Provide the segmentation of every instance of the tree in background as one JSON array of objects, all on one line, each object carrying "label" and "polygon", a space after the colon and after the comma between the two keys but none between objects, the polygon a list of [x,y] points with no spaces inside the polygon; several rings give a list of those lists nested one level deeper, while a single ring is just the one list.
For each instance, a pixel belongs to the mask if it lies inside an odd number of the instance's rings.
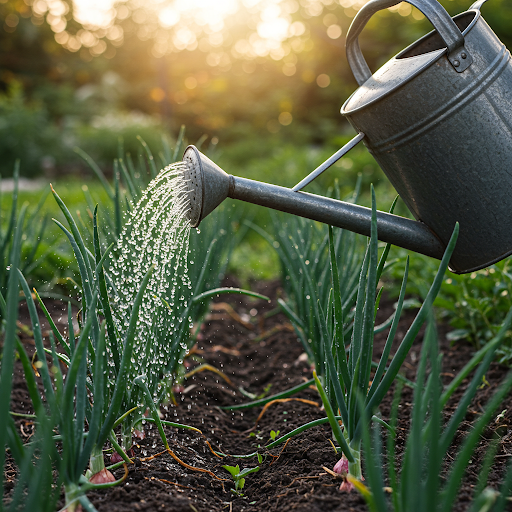
[{"label": "tree in background", "polygon": [[[38,109],[49,125],[64,126],[69,134],[69,118],[88,126],[94,117],[136,111],[158,118],[163,129],[175,132],[181,124],[186,124],[192,140],[206,133],[220,138],[224,144],[246,138],[290,139],[297,143],[325,143],[332,138],[350,130],[339,114],[339,106],[357,86],[346,63],[344,39],[352,19],[364,0],[151,0],[102,1],[96,10],[87,10],[84,1],[56,0],[2,0],[0,9],[4,22],[0,35],[0,87],[7,92],[12,82],[19,83],[25,103]],[[372,69],[376,69],[393,55],[432,28],[421,13],[405,2],[372,17],[361,37],[361,47]],[[482,8],[485,18],[505,44],[512,48],[512,6],[509,0],[492,0]],[[468,9],[471,0],[440,0],[451,15]],[[84,127],[81,135],[91,134]]]}]

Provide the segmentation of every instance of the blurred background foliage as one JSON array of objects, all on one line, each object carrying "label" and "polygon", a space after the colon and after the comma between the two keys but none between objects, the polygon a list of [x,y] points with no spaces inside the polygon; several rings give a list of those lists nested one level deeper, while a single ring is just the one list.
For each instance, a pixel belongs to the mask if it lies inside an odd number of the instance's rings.
[{"label": "blurred background foliage", "polygon": [[[356,87],[345,57],[344,46],[347,29],[364,0],[121,0],[0,0],[0,174],[9,176],[16,158],[21,157],[21,174],[27,176],[84,173],[85,166],[72,149],[78,145],[101,164],[110,168],[117,153],[117,139],[122,136],[125,151],[139,153],[136,135],[141,135],[153,149],[159,147],[162,136],[174,136],[184,123],[191,143],[205,134],[214,145],[220,141],[219,161],[237,168],[235,172],[273,181],[286,182],[286,172],[268,177],[258,163],[264,155],[291,163],[295,148],[311,148],[309,166],[318,165],[316,154],[336,148],[354,133],[338,112],[341,105]],[[362,49],[373,70],[432,27],[418,10],[404,2],[373,17],[361,37]],[[512,3],[508,0],[491,0],[483,8],[484,17],[507,46],[512,47]],[[452,16],[469,8],[472,0],[440,0]],[[369,157],[365,173],[377,169]]]}]

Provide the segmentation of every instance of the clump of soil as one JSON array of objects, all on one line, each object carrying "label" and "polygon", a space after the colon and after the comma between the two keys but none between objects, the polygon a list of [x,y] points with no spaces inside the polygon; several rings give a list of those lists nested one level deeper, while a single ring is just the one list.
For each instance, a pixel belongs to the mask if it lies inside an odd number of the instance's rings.
[{"label": "clump of soil", "polygon": [[[277,393],[311,379],[311,369],[290,324],[283,314],[268,314],[276,308],[275,300],[280,292],[279,283],[257,283],[256,290],[273,298],[271,304],[235,295],[214,303],[201,331],[200,338],[189,361],[194,365],[204,362],[222,371],[229,381],[211,371],[199,372],[185,380],[183,388],[177,395],[177,405],[168,405],[162,408],[164,419],[194,426],[202,431],[203,435],[189,431],[166,428],[166,435],[172,452],[188,465],[205,471],[193,471],[179,464],[163,447],[155,426],[148,423],[145,427],[146,437],[134,446],[135,458],[125,482],[115,488],[88,493],[90,499],[99,512],[160,511],[278,511],[287,510],[310,512],[347,511],[356,512],[368,510],[358,492],[348,494],[339,492],[340,483],[323,468],[331,469],[339,458],[332,447],[330,427],[326,425],[313,428],[291,439],[287,444],[265,452],[272,430],[282,435],[305,423],[325,416],[316,389],[309,388],[295,395],[294,400],[273,404],[259,417],[262,407],[237,412],[223,411],[221,407],[249,401],[239,390],[256,395]],[[508,397],[498,412],[505,412],[489,426],[472,460],[454,511],[467,511],[482,460],[493,436],[499,436],[499,446],[489,484],[497,488],[503,476],[508,459],[512,454],[512,399]],[[482,388],[469,408],[457,441],[461,440],[477,418],[507,372],[507,368],[493,364],[486,376],[488,384]],[[463,343],[449,345],[441,325],[439,329],[440,348],[443,353],[443,382],[448,383],[472,356],[472,347]],[[402,450],[409,426],[412,390],[407,387],[403,389],[396,443],[398,454]],[[259,471],[248,475],[241,497],[233,493],[234,482],[222,464],[244,468],[259,466]],[[14,411],[26,412],[29,401],[21,370],[17,367],[13,395]],[[405,377],[414,381],[422,338],[420,333],[403,367]],[[217,458],[209,448],[206,439],[216,451],[231,455],[250,454],[259,447],[265,459],[260,463],[255,459]],[[405,311],[397,335],[398,342],[403,338],[415,315],[415,311]],[[466,379],[446,408],[445,417],[450,416],[470,380]],[[393,310],[392,301],[382,301],[377,323],[387,318]],[[391,392],[380,408],[383,419],[389,418],[392,396]],[[387,333],[376,335],[375,348],[377,355],[384,345]],[[456,451],[455,446],[443,471],[448,470]],[[24,421],[23,430],[29,437],[32,426]],[[33,351],[33,343],[26,335],[22,341]],[[122,467],[114,473],[120,478],[124,471]],[[8,473],[5,478],[13,480],[13,474]]]}]

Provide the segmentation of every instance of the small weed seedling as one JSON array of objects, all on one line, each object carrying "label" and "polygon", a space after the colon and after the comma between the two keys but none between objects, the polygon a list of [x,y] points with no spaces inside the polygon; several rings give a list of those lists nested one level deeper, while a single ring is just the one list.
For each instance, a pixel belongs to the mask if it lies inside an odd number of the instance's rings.
[{"label": "small weed seedling", "polygon": [[271,430],[270,435],[270,439],[273,441],[275,441],[280,432],[279,430],[275,431],[276,430]]},{"label": "small weed seedling", "polygon": [[235,488],[231,490],[233,493],[241,497],[245,495],[241,492],[245,485],[245,476],[259,471],[259,466],[251,468],[247,468],[241,471],[238,464],[235,466],[223,465],[222,467],[228,471],[231,475],[235,484]]}]

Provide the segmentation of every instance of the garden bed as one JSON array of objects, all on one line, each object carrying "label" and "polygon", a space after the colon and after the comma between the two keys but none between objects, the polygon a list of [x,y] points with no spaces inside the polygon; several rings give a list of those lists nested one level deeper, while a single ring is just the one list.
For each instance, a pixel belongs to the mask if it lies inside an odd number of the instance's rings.
[{"label": "garden bed", "polygon": [[[282,511],[364,511],[368,507],[357,491],[347,494],[339,491],[340,482],[323,468],[332,469],[339,458],[330,442],[331,430],[328,424],[311,429],[272,449],[260,464],[256,459],[217,458],[207,447],[206,438],[214,449],[229,455],[247,454],[268,443],[272,431],[283,434],[309,421],[325,417],[316,389],[308,389],[293,396],[296,400],[271,404],[256,424],[261,407],[239,412],[230,412],[219,408],[249,401],[238,389],[259,395],[265,392],[271,395],[311,379],[311,370],[291,326],[283,314],[266,315],[276,307],[275,299],[281,292],[278,282],[255,284],[255,290],[273,298],[272,302],[256,301],[243,296],[224,296],[214,303],[201,331],[200,338],[190,361],[193,366],[198,358],[225,373],[232,385],[211,371],[200,372],[186,379],[177,397],[177,405],[170,405],[163,409],[164,419],[193,426],[201,430],[205,436],[189,431],[165,428],[170,448],[183,462],[211,473],[193,471],[180,465],[166,452],[154,457],[164,449],[156,427],[146,424],[146,437],[134,446],[134,464],[128,468],[128,476],[122,484],[108,490],[91,492],[87,495],[98,511]],[[497,489],[512,451],[512,398],[508,398],[497,411],[499,418],[488,426],[470,465],[454,511],[468,510],[482,460],[493,436],[499,436],[499,446],[489,481]],[[448,383],[470,358],[473,352],[471,345],[459,342],[451,347],[441,325],[438,330],[443,360],[443,382]],[[463,428],[468,431],[507,372],[507,368],[493,364],[486,375],[486,379],[467,412]],[[401,452],[408,428],[413,391],[406,386],[402,393],[396,451]],[[29,401],[21,368],[17,366],[13,391],[13,411],[27,413]],[[260,470],[247,476],[242,497],[232,493],[233,481],[222,465],[237,465],[242,469],[259,466]],[[402,367],[406,377],[414,381],[421,342],[420,334]],[[396,342],[401,340],[414,317],[414,311],[403,312]],[[445,411],[446,418],[453,411],[468,382],[467,378],[452,398]],[[392,301],[382,300],[377,323],[389,317],[392,311]],[[18,420],[22,435],[26,440],[33,430],[30,421]],[[389,418],[392,393],[379,408],[384,419]],[[386,337],[385,331],[375,337],[376,356],[382,350]],[[31,357],[34,350],[33,342],[25,331],[23,341]],[[21,321],[29,326],[28,316],[22,310]],[[7,481],[15,477],[7,465]],[[457,446],[453,446],[449,456],[455,457]],[[124,471],[122,467],[114,473],[120,478]],[[55,304],[53,318],[59,318]],[[459,433],[456,443],[463,438],[464,432]],[[66,316],[63,309],[61,326]]]}]

